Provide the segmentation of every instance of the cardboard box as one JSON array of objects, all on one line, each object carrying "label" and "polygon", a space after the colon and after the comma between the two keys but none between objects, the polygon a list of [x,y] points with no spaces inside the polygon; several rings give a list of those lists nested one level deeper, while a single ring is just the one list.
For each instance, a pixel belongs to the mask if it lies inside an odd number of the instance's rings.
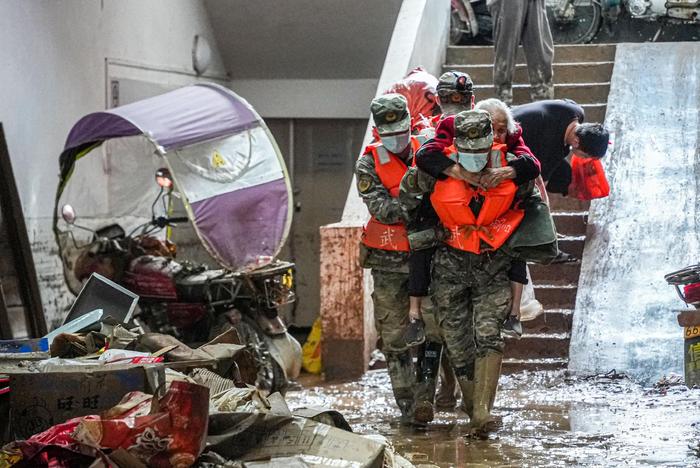
[{"label": "cardboard box", "polygon": [[162,366],[136,367],[92,367],[66,366],[66,370],[45,372],[6,372],[10,377],[10,411],[9,436],[11,440],[25,439],[50,427],[72,418],[92,414],[97,414],[116,405],[127,392],[140,391],[151,393],[162,375]]}]

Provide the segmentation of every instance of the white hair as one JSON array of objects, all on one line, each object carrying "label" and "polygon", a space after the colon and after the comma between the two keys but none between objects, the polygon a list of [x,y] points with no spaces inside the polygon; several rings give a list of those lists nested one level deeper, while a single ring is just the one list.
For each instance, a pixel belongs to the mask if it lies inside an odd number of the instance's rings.
[{"label": "white hair", "polygon": [[516,124],[510,108],[501,100],[494,98],[488,98],[480,101],[476,103],[475,108],[487,111],[491,115],[492,119],[499,115],[505,117],[508,134],[513,134],[516,130]]}]

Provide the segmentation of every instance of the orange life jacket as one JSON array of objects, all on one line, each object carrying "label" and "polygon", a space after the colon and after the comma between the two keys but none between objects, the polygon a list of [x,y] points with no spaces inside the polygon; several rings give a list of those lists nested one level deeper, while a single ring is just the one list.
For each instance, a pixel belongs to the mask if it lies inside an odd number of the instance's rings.
[{"label": "orange life jacket", "polygon": [[[474,188],[467,182],[450,177],[436,182],[431,198],[432,204],[445,228],[450,232],[445,242],[454,248],[478,254],[482,252],[481,241],[485,242],[493,250],[500,248],[520,224],[524,215],[524,210],[511,208],[517,188],[513,180],[506,180],[494,188],[486,190]],[[503,167],[507,165],[506,156],[506,145],[494,144],[486,167]],[[478,215],[474,215],[469,205],[470,201],[478,195],[484,196],[484,200]],[[445,151],[446,157],[455,157],[457,151],[452,147]]]},{"label": "orange life jacket", "polygon": [[[408,252],[410,250],[406,228],[403,223],[387,224],[380,223],[373,215],[364,228],[362,236],[362,243],[368,247],[383,250]],[[374,159],[375,170],[384,187],[388,190],[391,197],[398,198],[401,181],[408,168],[400,158],[387,150],[380,142],[369,144],[366,152],[370,152]],[[411,148],[414,156],[425,139],[418,136],[411,136]]]}]

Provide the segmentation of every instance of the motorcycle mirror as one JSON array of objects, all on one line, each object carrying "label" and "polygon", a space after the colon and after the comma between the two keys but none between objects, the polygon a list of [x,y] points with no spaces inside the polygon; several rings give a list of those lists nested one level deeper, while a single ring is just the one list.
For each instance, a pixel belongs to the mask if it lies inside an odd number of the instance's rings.
[{"label": "motorcycle mirror", "polygon": [[165,189],[169,189],[173,187],[173,181],[169,169],[165,168],[159,168],[155,174],[155,179],[157,183],[160,187]]},{"label": "motorcycle mirror", "polygon": [[61,211],[63,220],[67,223],[73,225],[76,219],[76,214],[74,209],[71,205],[67,204],[63,206]]}]

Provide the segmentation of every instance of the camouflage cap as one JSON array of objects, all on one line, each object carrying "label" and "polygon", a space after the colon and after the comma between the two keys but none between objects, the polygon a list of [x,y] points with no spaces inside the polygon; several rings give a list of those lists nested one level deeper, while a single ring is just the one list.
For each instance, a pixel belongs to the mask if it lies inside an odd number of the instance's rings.
[{"label": "camouflage cap", "polygon": [[378,134],[383,135],[411,130],[410,129],[410,115],[408,109],[408,103],[406,99],[402,94],[390,93],[376,97],[372,102],[370,108]]},{"label": "camouflage cap", "polygon": [[490,150],[493,144],[493,135],[490,115],[487,111],[481,110],[469,110],[458,113],[454,118],[455,136],[455,145],[458,150],[473,152],[477,151]]},{"label": "camouflage cap", "polygon": [[449,71],[442,74],[439,79],[436,89],[439,95],[441,94],[453,92],[458,92],[462,94],[473,94],[473,82],[470,76],[466,73],[455,71]]}]

